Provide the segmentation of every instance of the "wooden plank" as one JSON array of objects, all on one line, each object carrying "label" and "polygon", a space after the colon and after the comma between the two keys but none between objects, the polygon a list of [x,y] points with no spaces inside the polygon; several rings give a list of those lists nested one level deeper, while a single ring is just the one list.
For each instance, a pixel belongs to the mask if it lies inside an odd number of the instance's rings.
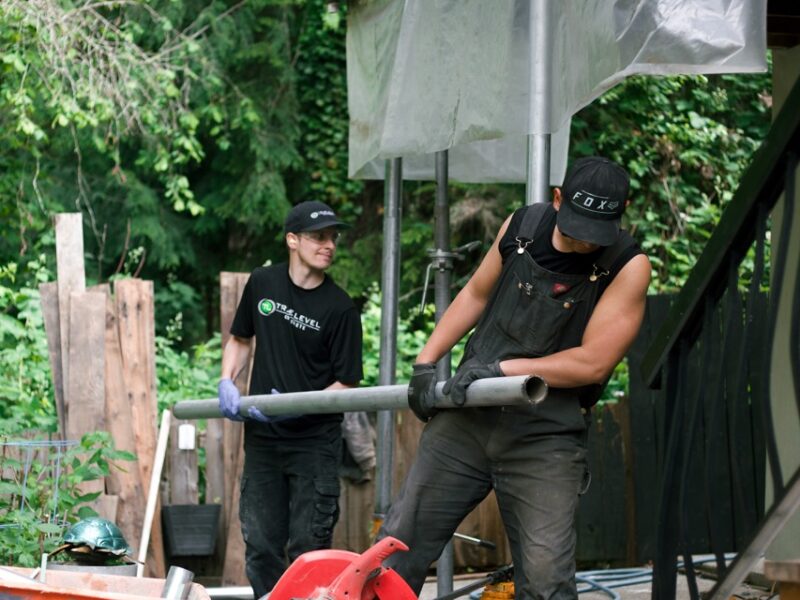
[{"label": "wooden plank", "polygon": [[632,532],[635,537],[636,563],[643,563],[653,559],[655,555],[656,521],[659,503],[659,484],[663,463],[665,389],[653,390],[646,386],[641,374],[641,361],[670,304],[670,296],[648,296],[644,321],[637,337],[628,353],[630,380],[629,384],[631,433],[630,461],[633,466],[633,475],[635,514],[635,527]]},{"label": "wooden plank", "polygon": [[[105,430],[104,393],[104,353],[105,295],[100,292],[72,292],[69,296],[69,352],[68,363],[71,368],[65,381],[66,397],[70,399],[65,408],[66,440],[80,440],[85,434]],[[79,487],[83,494],[98,492],[102,494],[105,490],[104,478],[82,482]],[[92,508],[99,509],[99,503]]]},{"label": "wooden plank", "polygon": [[[233,510],[239,510],[234,505],[234,496],[237,492],[241,475],[241,467],[238,461],[239,449],[243,442],[243,425],[226,419],[223,423],[224,450],[223,454],[224,468],[225,501],[223,507],[226,517],[225,521],[230,528],[232,521],[231,514]],[[244,273],[236,273],[224,272],[220,274],[220,305],[223,349],[230,337],[230,327],[245,287],[250,274]],[[248,359],[249,368],[243,369],[234,380],[241,394],[248,393],[250,372],[252,368],[253,349]],[[253,342],[250,348],[255,348]]]},{"label": "wooden plank", "polygon": [[[157,404],[155,388],[154,303],[152,282],[135,279],[118,280],[114,285],[123,371],[123,379],[131,409],[132,423],[143,491],[148,495],[155,454],[157,431]],[[164,577],[165,567],[159,507],[154,518],[148,551],[147,566],[153,577]]]},{"label": "wooden plank", "polygon": [[764,573],[767,578],[774,581],[796,583],[800,583],[800,559],[793,559],[789,560],[779,561],[768,560],[764,562]]},{"label": "wooden plank", "polygon": [[[131,407],[124,383],[122,359],[119,337],[119,330],[115,302],[111,295],[109,286],[105,284],[91,289],[100,289],[106,294],[105,331],[105,411],[107,428],[117,449],[137,454]],[[126,540],[134,547],[138,548],[142,522],[144,517],[146,496],[141,480],[140,469],[138,460],[131,462],[122,462],[114,466],[106,479],[107,493],[116,495],[119,499],[116,522]]]},{"label": "wooden plank", "polygon": [[742,362],[753,350],[745,341],[745,335],[743,318],[745,307],[740,291],[728,287],[727,296],[733,293],[730,309],[733,313],[732,325],[729,330],[725,346],[727,350],[724,357],[726,384],[725,395],[729,417],[728,426],[728,443],[725,450],[736,447],[736,453],[728,453],[730,480],[729,496],[730,510],[729,514],[734,545],[725,551],[744,550],[756,529],[758,518],[755,512],[752,495],[754,487],[753,474],[753,450],[750,432],[749,398],[746,362]]},{"label": "wooden plank", "polygon": [[66,408],[66,431],[68,439],[80,440],[84,434],[105,429],[105,397],[104,390],[105,370],[104,357],[106,296],[101,292],[84,291],[70,293],[69,334],[69,364],[72,368],[66,374],[66,395],[70,400]]},{"label": "wooden plank", "polygon": [[[246,585],[248,581],[245,574],[244,554],[245,550],[239,519],[240,484],[244,459],[243,442],[243,424],[221,419],[222,427],[222,516],[221,520],[225,531],[224,544],[218,544],[219,552],[223,553],[222,585]],[[220,277],[220,314],[221,334],[223,349],[230,336],[230,327],[249,276],[247,273],[221,272]],[[249,366],[240,373],[235,382],[241,393],[246,393],[249,387],[249,381],[252,365],[254,344],[253,342],[249,359]],[[207,439],[207,445],[217,440]],[[219,449],[211,447],[215,453],[219,453]],[[220,485],[218,480],[215,485]]]},{"label": "wooden plank", "polygon": [[[230,503],[230,515],[225,545],[226,549],[222,575],[222,585],[245,585],[249,584],[245,571],[245,546],[240,526],[239,515],[240,486],[236,485]],[[244,460],[244,447],[240,445],[235,467],[240,476]]]},{"label": "wooden plank", "polygon": [[[215,503],[222,504],[225,495],[224,486],[224,463],[223,456],[224,450],[223,427],[224,423],[222,419],[208,419],[206,426],[203,443],[206,453],[206,467],[205,471],[206,481],[206,488],[205,503]],[[224,525],[225,517],[221,515],[220,523]]]},{"label": "wooden plank", "polygon": [[340,478],[340,485],[341,491],[339,503],[340,509],[340,518],[334,529],[332,548],[361,553],[371,545],[370,533],[372,516],[374,512],[375,491],[374,470],[371,480],[356,483],[346,478]]},{"label": "wooden plank", "polygon": [[55,281],[44,283],[39,286],[41,306],[47,339],[51,372],[54,388],[54,393],[59,425],[59,432],[63,439],[66,431],[66,421],[64,397],[63,362],[61,352],[61,339],[58,294],[58,283]]},{"label": "wooden plank", "polygon": [[576,557],[578,561],[607,562],[614,564],[623,564],[626,557],[626,528],[627,504],[625,496],[626,482],[625,456],[620,425],[614,410],[615,406],[605,405],[594,408],[594,422],[589,433],[587,459],[592,479],[589,488],[580,501],[576,522],[578,537]]},{"label": "wooden plank", "polygon": [[117,523],[119,508],[119,495],[104,494],[92,503],[92,508],[98,513],[99,517],[106,519],[114,523]]},{"label": "wooden plank", "polygon": [[70,292],[81,292],[85,291],[85,279],[82,222],[82,213],[62,213],[55,216],[57,279],[59,306],[59,317],[60,337],[65,405],[69,403],[70,399],[67,384],[69,380],[69,336]]},{"label": "wooden plank", "polygon": [[198,504],[198,457],[196,447],[184,450],[179,448],[179,432],[181,424],[195,428],[195,421],[173,419],[171,423],[170,442],[168,459],[169,479],[169,500],[171,504]]}]

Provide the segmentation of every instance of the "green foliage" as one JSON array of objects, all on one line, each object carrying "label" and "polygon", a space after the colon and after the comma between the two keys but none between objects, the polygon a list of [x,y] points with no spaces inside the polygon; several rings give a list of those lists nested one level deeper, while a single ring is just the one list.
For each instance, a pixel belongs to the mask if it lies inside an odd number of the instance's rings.
[{"label": "green foliage", "polygon": [[0,563],[28,567],[38,566],[42,552],[51,552],[58,546],[67,527],[77,520],[97,515],[89,505],[101,492],[88,493],[82,490],[82,484],[107,476],[112,468],[120,468],[115,462],[136,460],[131,453],[115,450],[109,434],[103,431],[84,435],[79,444],[63,447],[57,442],[39,442],[37,447],[30,447],[37,442],[18,442],[0,441],[0,469],[3,473],[0,489]]},{"label": "green foliage", "polygon": [[38,284],[47,280],[50,276],[44,264],[44,256],[20,266],[16,263],[8,263],[0,268],[0,436],[27,430],[55,431],[57,426],[47,344],[41,310]]},{"label": "green foliage", "polygon": [[174,405],[177,401],[216,397],[221,359],[221,347],[219,334],[215,334],[209,341],[196,345],[189,351],[177,349],[168,339],[160,336],[156,336],[156,366],[157,372],[159,412]]},{"label": "green foliage", "polygon": [[631,204],[626,213],[628,225],[650,258],[654,268],[651,292],[674,292],[684,283],[738,185],[740,179],[769,127],[769,74],[742,76],[631,77],[615,87],[578,114],[573,121],[573,155],[604,154],[623,164],[631,174]]},{"label": "green foliage", "polygon": [[[433,330],[434,324],[434,305],[428,304],[422,313],[415,311],[398,319],[397,342],[397,382],[407,382],[411,375],[411,367]],[[381,296],[377,285],[373,284],[370,289],[362,313],[364,378],[361,383],[362,387],[379,385],[381,304]],[[454,366],[458,364],[463,354],[463,340],[453,348],[451,361]]]},{"label": "green foliage", "polygon": [[[341,208],[342,216],[349,220],[358,215],[359,207],[351,201],[363,191],[363,181],[347,179],[348,153],[348,133],[349,123],[347,101],[345,35],[344,28],[325,26],[332,19],[327,15],[338,14],[326,12],[324,0],[311,0],[306,4],[304,25],[299,36],[299,51],[297,67],[297,85],[300,114],[299,124],[301,133],[300,151],[304,159],[304,168],[307,180],[305,195],[324,201]],[[344,15],[347,7],[344,3],[340,9]]]}]

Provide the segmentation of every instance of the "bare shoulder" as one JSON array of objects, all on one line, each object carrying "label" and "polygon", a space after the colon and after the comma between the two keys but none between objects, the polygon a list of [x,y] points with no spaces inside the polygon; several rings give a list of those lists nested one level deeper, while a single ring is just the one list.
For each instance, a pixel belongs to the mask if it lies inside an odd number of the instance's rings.
[{"label": "bare shoulder", "polygon": [[651,278],[651,263],[645,254],[639,254],[626,263],[602,295],[595,310],[595,314],[618,314],[622,312],[635,315],[637,307],[643,308]]},{"label": "bare shoulder", "polygon": [[638,254],[629,261],[624,266],[617,275],[609,288],[620,286],[628,288],[632,292],[646,293],[651,278],[652,270],[651,264],[648,257],[644,254]]}]

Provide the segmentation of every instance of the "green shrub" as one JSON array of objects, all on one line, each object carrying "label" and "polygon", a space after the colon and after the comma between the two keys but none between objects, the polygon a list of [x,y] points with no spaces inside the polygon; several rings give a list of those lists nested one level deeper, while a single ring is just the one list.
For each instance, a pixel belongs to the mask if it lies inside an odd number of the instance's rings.
[{"label": "green shrub", "polygon": [[[0,564],[13,564],[26,567],[38,566],[42,554],[51,552],[58,546],[67,527],[78,520],[98,514],[89,505],[101,492],[86,493],[81,490],[82,484],[107,476],[117,461],[135,460],[135,456],[127,452],[115,450],[108,432],[95,432],[84,436],[79,443],[66,443],[27,440],[18,442],[0,441],[0,471],[2,475],[0,488]],[[18,447],[21,451],[13,452]]]}]

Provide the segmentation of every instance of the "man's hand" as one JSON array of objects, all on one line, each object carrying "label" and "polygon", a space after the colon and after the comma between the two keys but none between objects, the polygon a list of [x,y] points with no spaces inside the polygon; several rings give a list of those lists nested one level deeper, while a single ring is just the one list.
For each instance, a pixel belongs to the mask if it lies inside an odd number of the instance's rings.
[{"label": "man's hand", "polygon": [[413,373],[408,388],[408,394],[409,406],[414,413],[421,421],[426,422],[435,415],[437,411],[434,407],[436,379],[436,366],[432,363],[420,363],[412,365]]},{"label": "man's hand", "polygon": [[[252,405],[248,410],[248,414],[251,419],[264,423],[271,422],[274,418],[266,415],[262,413],[259,409]],[[279,390],[272,388],[270,394],[280,394]],[[277,420],[283,420],[278,418]]]},{"label": "man's hand", "polygon": [[232,380],[228,378],[219,380],[218,389],[219,406],[221,414],[232,421],[244,421],[244,418],[239,414],[240,402],[240,393]]},{"label": "man's hand", "polygon": [[470,384],[476,380],[486,378],[501,377],[505,375],[499,365],[499,360],[489,364],[481,362],[476,358],[471,358],[462,364],[458,369],[455,375],[446,382],[443,388],[443,393],[450,396],[453,402],[458,406],[463,406],[466,401],[466,389]]}]

